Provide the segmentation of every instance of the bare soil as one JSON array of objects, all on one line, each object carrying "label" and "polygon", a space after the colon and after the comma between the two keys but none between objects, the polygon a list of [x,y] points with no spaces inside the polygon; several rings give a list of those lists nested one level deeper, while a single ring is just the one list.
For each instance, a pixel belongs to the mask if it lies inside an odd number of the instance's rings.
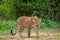
[{"label": "bare soil", "polygon": [[41,30],[39,33],[39,38],[36,37],[36,33],[35,32],[31,32],[31,37],[29,37],[31,38],[27,37],[27,33],[24,33],[23,31],[23,37],[20,37],[18,34],[14,35],[6,34],[8,35],[0,35],[0,40],[60,40],[60,32],[58,32],[54,30],[48,30],[44,31],[46,30]]}]

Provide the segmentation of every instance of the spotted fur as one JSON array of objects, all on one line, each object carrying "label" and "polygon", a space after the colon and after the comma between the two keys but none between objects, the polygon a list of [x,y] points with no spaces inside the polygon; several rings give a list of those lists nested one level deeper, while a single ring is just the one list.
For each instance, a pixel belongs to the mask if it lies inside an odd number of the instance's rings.
[{"label": "spotted fur", "polygon": [[[40,23],[40,19],[37,16],[33,16],[33,17],[22,16],[18,18],[16,23],[17,32],[19,32],[21,37],[22,35],[21,33],[23,32],[24,28],[28,28],[28,35],[30,37],[30,32],[32,28],[36,28],[37,29],[37,31],[36,31],[38,33],[38,28]],[[13,33],[10,33],[13,34]],[[12,32],[12,31],[11,31]],[[37,36],[38,36],[38,35]]]}]

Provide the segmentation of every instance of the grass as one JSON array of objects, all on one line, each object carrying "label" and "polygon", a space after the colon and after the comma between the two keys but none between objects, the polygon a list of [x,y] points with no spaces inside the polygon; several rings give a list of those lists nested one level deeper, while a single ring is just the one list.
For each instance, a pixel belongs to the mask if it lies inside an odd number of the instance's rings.
[{"label": "grass", "polygon": [[12,29],[16,30],[15,29],[15,23],[16,25],[15,21],[9,20],[10,21],[3,20],[5,21],[0,20],[0,34],[5,34],[11,30]]},{"label": "grass", "polygon": [[[60,25],[59,25],[60,23],[59,24],[57,22],[54,22],[54,21],[47,21],[47,22],[44,22],[42,21],[39,28],[40,29],[40,33],[43,33],[39,35],[40,37],[39,40],[60,40],[60,31],[54,33],[54,31],[57,31],[57,28],[59,28],[58,26],[60,26]],[[16,21],[14,20],[12,21],[12,20],[4,20],[4,21],[3,20],[0,20],[0,40],[36,40],[36,36],[35,36],[35,33],[32,31],[33,33],[32,33],[34,36],[31,37],[32,38],[24,37],[24,38],[18,38],[14,36],[9,35],[10,34],[10,31],[11,29],[16,30]],[[26,33],[27,32],[27,29],[25,29],[23,34],[25,36],[25,32],[27,36],[27,33]],[[56,28],[56,30],[51,30],[51,29]],[[50,33],[49,35],[48,33]],[[4,36],[3,34],[5,34]],[[53,34],[53,35],[50,35]],[[56,33],[58,33],[56,34]],[[47,34],[45,35],[45,34]],[[11,38],[11,37],[13,37]],[[50,31],[49,30],[50,30]]]},{"label": "grass", "polygon": [[59,22],[48,20],[45,22],[42,21],[41,24],[40,24],[42,29],[54,28],[52,29],[56,28],[59,28],[60,26],[60,22],[58,21]]},{"label": "grass", "polygon": [[[60,40],[60,33],[53,33],[51,31],[49,32],[48,31],[44,30],[44,32],[40,32],[40,34],[39,34],[39,38],[38,38],[39,40]],[[27,34],[23,34],[24,35],[24,37],[22,37],[21,39],[19,35],[12,36],[12,35],[0,35],[0,40],[37,40],[37,38],[34,32],[31,34],[32,35],[32,37],[29,38],[28,37],[25,37]],[[47,33],[49,33],[48,35]],[[32,34],[34,34],[32,35]],[[33,36],[34,35],[34,36]]]},{"label": "grass", "polygon": [[54,36],[57,38],[60,38],[60,33],[58,33]]},{"label": "grass", "polygon": [[[16,21],[14,20],[0,20],[0,34],[9,34],[11,29],[16,30]],[[40,29],[46,29],[44,30],[51,28],[58,28],[60,25],[60,23],[59,23],[52,21],[48,20],[50,21],[43,22],[42,20],[39,28]],[[27,30],[26,28],[24,32],[28,31]]]}]

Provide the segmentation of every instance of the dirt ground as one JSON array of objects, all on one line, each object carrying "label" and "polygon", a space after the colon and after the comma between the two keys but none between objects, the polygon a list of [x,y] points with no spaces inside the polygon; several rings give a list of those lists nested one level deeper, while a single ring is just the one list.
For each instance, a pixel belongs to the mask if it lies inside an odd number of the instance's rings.
[{"label": "dirt ground", "polygon": [[35,32],[31,32],[31,37],[29,38],[27,37],[27,33],[23,33],[23,37],[22,38],[18,36],[20,35],[17,34],[13,36],[9,34],[5,35],[0,35],[0,40],[60,40],[60,32],[58,32],[54,30],[50,30],[46,31],[43,30],[39,32],[39,38],[36,37],[36,33]]}]

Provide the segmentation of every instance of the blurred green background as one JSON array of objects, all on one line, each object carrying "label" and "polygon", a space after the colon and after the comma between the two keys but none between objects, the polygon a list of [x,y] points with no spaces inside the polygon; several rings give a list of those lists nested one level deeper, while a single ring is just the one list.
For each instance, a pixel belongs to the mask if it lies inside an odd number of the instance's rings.
[{"label": "blurred green background", "polygon": [[15,31],[16,27],[16,22],[17,18],[24,15],[28,16],[32,16],[33,14],[39,17],[40,18],[42,18],[42,20],[39,28],[46,29],[51,28],[55,29],[53,28],[60,28],[60,0],[0,0],[0,34],[1,34],[5,33],[3,34],[9,33],[10,29],[14,29]]}]

